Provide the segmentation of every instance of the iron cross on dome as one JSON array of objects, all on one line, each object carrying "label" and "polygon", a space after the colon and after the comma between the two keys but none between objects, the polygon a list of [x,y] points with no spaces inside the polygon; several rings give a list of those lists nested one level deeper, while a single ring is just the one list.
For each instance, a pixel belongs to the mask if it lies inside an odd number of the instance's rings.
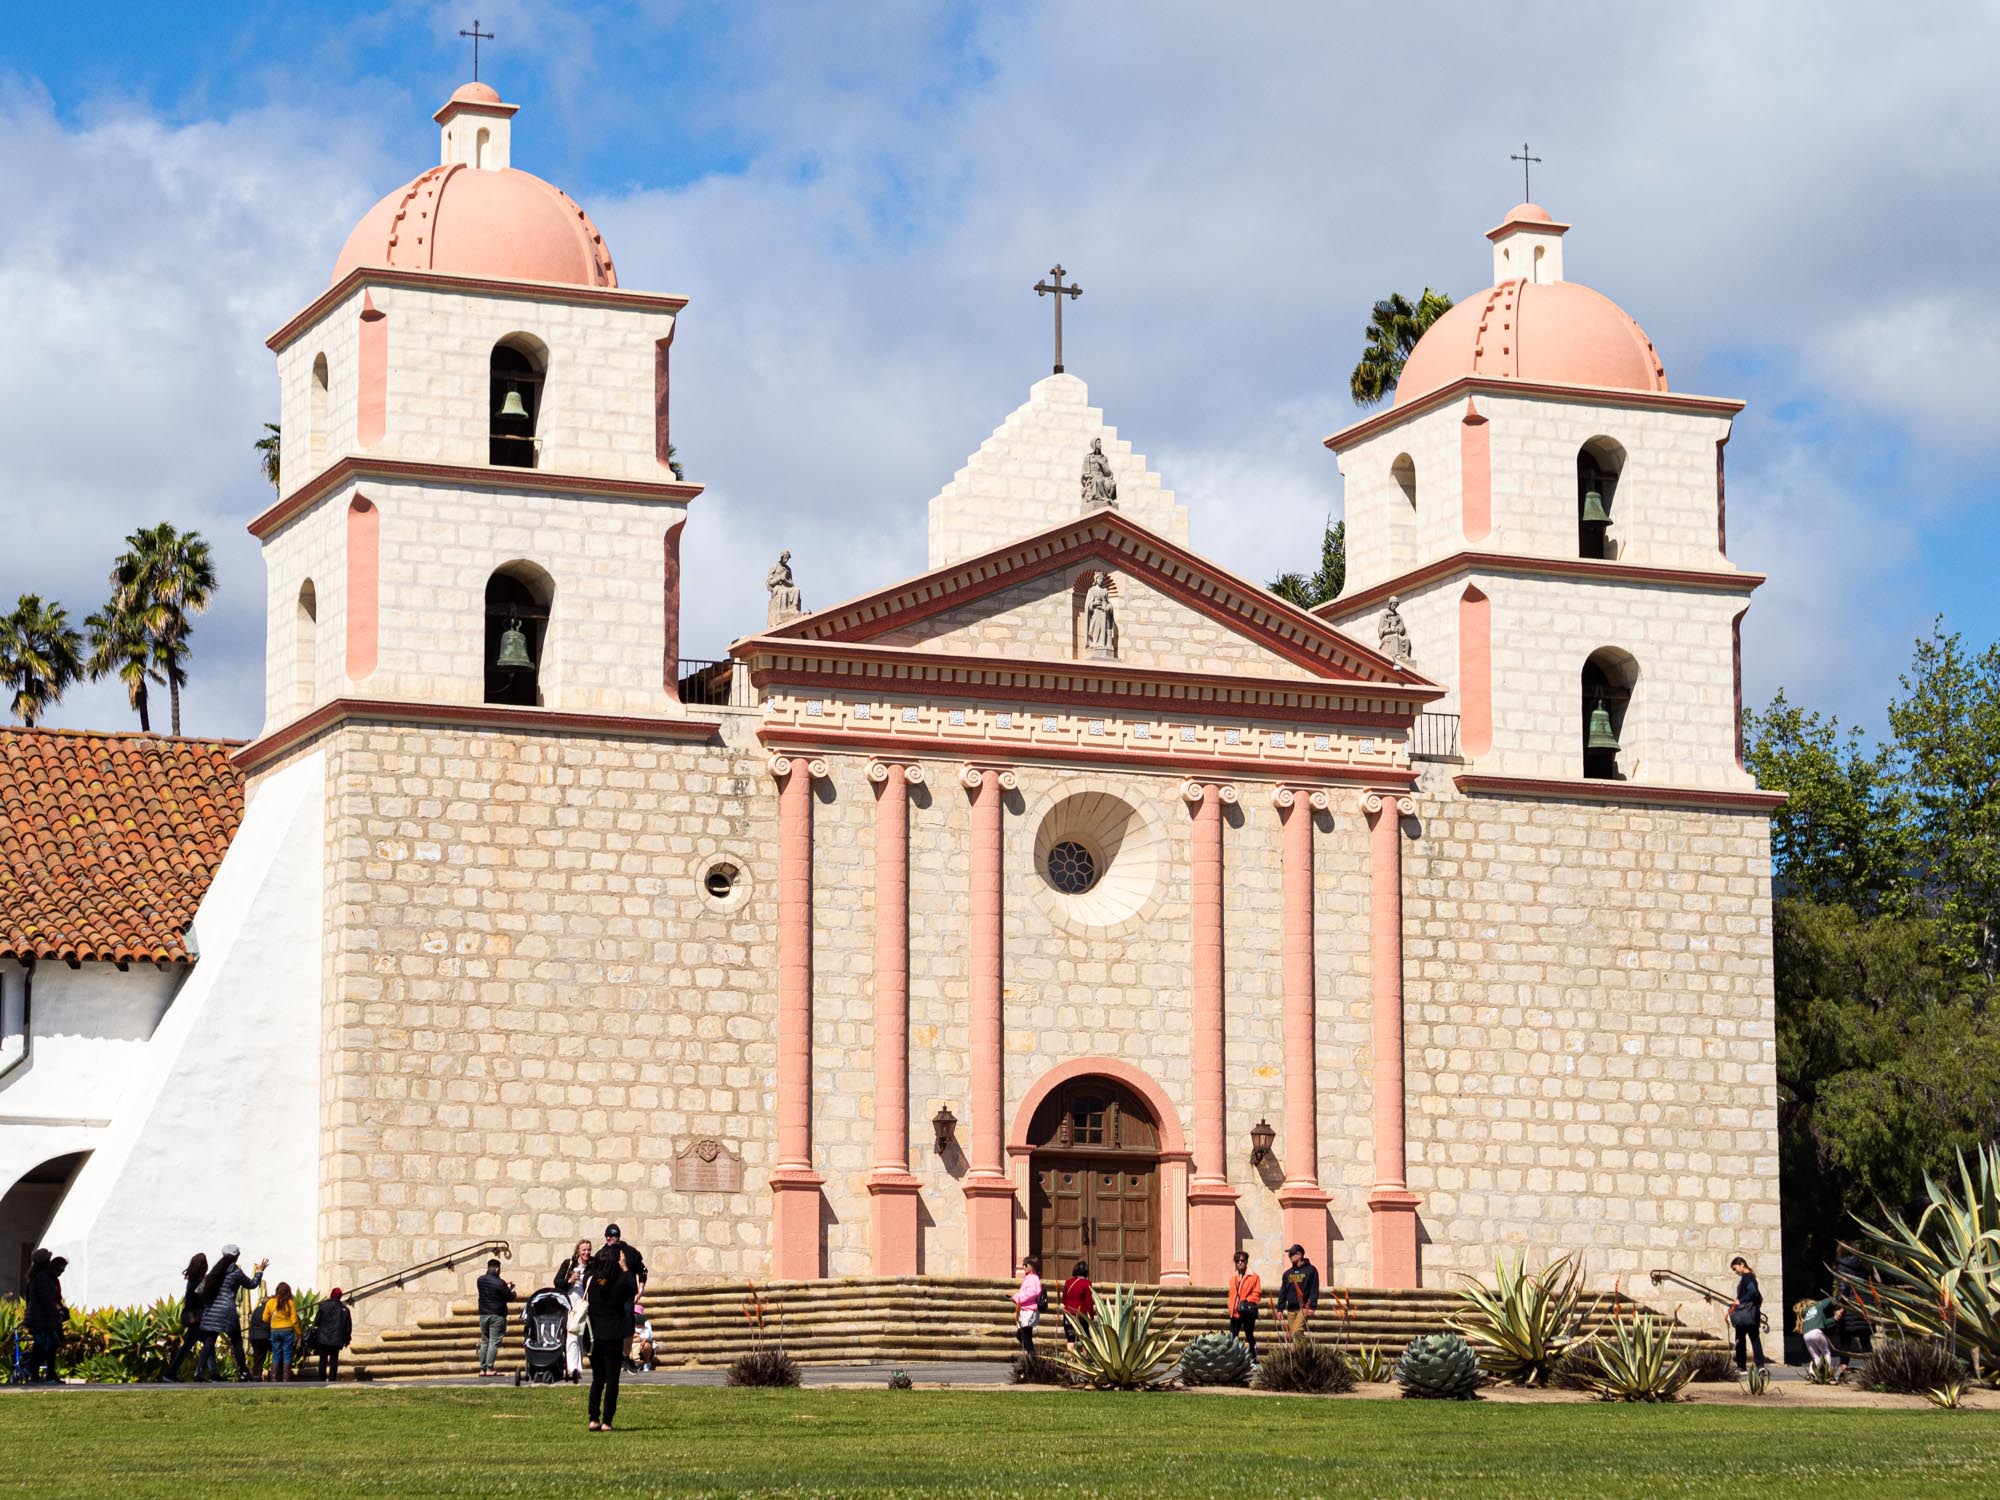
[{"label": "iron cross on dome", "polygon": [[494,40],[494,34],[482,32],[480,19],[475,18],[471,31],[461,29],[458,34],[462,37],[470,37],[473,45],[473,64],[472,79],[476,82],[479,76],[479,44],[481,40]]},{"label": "iron cross on dome", "polygon": [[1059,374],[1064,373],[1062,350],[1062,320],[1063,298],[1067,296],[1073,299],[1081,296],[1082,288],[1077,284],[1063,285],[1064,269],[1058,262],[1049,274],[1053,282],[1045,281],[1038,282],[1032,289],[1039,295],[1054,294],[1055,358],[1053,373]]}]

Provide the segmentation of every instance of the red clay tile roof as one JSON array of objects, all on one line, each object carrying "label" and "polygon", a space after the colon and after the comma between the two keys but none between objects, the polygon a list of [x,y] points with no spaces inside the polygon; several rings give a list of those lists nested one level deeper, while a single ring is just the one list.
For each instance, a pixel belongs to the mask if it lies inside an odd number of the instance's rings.
[{"label": "red clay tile roof", "polygon": [[124,962],[192,962],[184,934],[244,814],[243,777],[229,760],[236,743],[62,730],[0,728],[0,957]]}]

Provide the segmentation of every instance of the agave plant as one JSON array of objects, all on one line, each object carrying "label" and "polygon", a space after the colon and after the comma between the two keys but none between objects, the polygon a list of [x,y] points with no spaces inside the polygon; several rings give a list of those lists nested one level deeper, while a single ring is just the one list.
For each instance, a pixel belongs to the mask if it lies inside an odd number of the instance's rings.
[{"label": "agave plant", "polygon": [[1584,1337],[1583,1327],[1598,1305],[1596,1299],[1585,1305],[1583,1261],[1576,1255],[1565,1255],[1537,1272],[1529,1272],[1524,1258],[1511,1266],[1503,1260],[1496,1265],[1496,1285],[1491,1288],[1468,1276],[1459,1294],[1466,1307],[1447,1322],[1471,1343],[1485,1369],[1499,1380],[1526,1386],[1542,1385],[1567,1350]]},{"label": "agave plant", "polygon": [[1956,1410],[1965,1408],[1965,1398],[1970,1388],[1970,1381],[1963,1377],[1958,1377],[1926,1390],[1923,1394],[1932,1405],[1945,1410]]},{"label": "agave plant", "polygon": [[1183,1383],[1190,1386],[1240,1385],[1247,1379],[1251,1364],[1248,1348],[1239,1338],[1227,1332],[1208,1332],[1191,1339],[1181,1352],[1180,1372]]},{"label": "agave plant", "polygon": [[164,1361],[158,1328],[148,1310],[137,1308],[123,1308],[108,1310],[103,1316],[108,1352],[134,1381],[149,1378]]},{"label": "agave plant", "polygon": [[1976,1152],[1977,1171],[1964,1153],[1959,1154],[1957,1190],[1925,1176],[1927,1204],[1914,1225],[1888,1210],[1881,1225],[1857,1219],[1864,1239],[1856,1251],[1871,1271],[1878,1312],[1906,1332],[1942,1342],[1952,1353],[1966,1347],[1980,1368],[2000,1366],[2000,1143]]},{"label": "agave plant", "polygon": [[1140,1307],[1131,1287],[1119,1286],[1108,1300],[1099,1298],[1096,1316],[1078,1328],[1077,1341],[1070,1353],[1054,1361],[1086,1384],[1099,1389],[1133,1390],[1154,1386],[1173,1359],[1174,1323],[1170,1321],[1163,1329],[1155,1326],[1157,1294]]},{"label": "agave plant", "polygon": [[1743,1371],[1740,1380],[1746,1394],[1753,1397],[1762,1397],[1770,1390],[1770,1371],[1762,1365],[1752,1364]]},{"label": "agave plant", "polygon": [[0,1342],[11,1340],[22,1328],[24,1316],[24,1302],[17,1296],[0,1296]]},{"label": "agave plant", "polygon": [[1433,1399],[1473,1399],[1484,1378],[1478,1355],[1464,1338],[1454,1332],[1419,1335],[1407,1345],[1396,1366],[1395,1377],[1406,1397]]},{"label": "agave plant", "polygon": [[1677,1400],[1681,1391],[1693,1377],[1693,1368],[1686,1354],[1675,1355],[1672,1348],[1673,1325],[1646,1313],[1615,1318],[1608,1331],[1595,1335],[1590,1344],[1597,1370],[1589,1386],[1603,1401],[1668,1402]]},{"label": "agave plant", "polygon": [[1389,1378],[1390,1367],[1386,1357],[1380,1348],[1375,1346],[1359,1346],[1347,1354],[1348,1362],[1357,1380],[1370,1383],[1381,1383]]},{"label": "agave plant", "polygon": [[1811,1359],[1807,1365],[1803,1377],[1807,1384],[1823,1386],[1833,1386],[1841,1383],[1842,1373],[1838,1366],[1831,1360]]}]

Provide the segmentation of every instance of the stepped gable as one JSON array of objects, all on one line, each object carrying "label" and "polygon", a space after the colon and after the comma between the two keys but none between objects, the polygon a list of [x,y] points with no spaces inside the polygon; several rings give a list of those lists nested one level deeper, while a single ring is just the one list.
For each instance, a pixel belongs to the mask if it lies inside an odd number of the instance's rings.
[{"label": "stepped gable", "polygon": [[186,931],[244,815],[244,780],[229,758],[239,742],[61,730],[0,728],[0,958],[191,964]]},{"label": "stepped gable", "polygon": [[1189,538],[1187,512],[1144,459],[1104,421],[1102,410],[1089,406],[1086,383],[1072,374],[1043,377],[1032,386],[1028,400],[1009,414],[928,506],[928,566],[937,569],[1077,515],[1081,507],[1080,478],[1092,441],[1100,439],[1118,486],[1117,511],[1182,546]]}]

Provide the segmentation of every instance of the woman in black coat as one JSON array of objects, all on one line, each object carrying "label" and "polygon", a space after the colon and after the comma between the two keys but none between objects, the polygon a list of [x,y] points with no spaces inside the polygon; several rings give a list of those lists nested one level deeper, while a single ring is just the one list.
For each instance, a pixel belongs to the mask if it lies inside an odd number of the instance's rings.
[{"label": "woman in black coat", "polygon": [[1735,1361],[1739,1373],[1746,1367],[1746,1343],[1758,1367],[1765,1366],[1767,1362],[1761,1343],[1760,1329],[1762,1296],[1754,1271],[1745,1258],[1738,1256],[1731,1261],[1730,1269],[1740,1277],[1729,1313],[1729,1321],[1735,1336]]},{"label": "woman in black coat", "polygon": [[1834,1267],[1837,1316],[1834,1328],[1841,1365],[1845,1369],[1853,1355],[1872,1355],[1872,1329],[1864,1308],[1872,1288],[1872,1275],[1867,1264],[1849,1243],[1838,1244]]},{"label": "woman in black coat", "polygon": [[588,1404],[590,1432],[613,1430],[625,1341],[632,1331],[632,1310],[638,1295],[638,1283],[621,1248],[614,1244],[603,1247],[592,1261],[586,1292],[587,1315],[590,1323],[592,1380]]},{"label": "woman in black coat", "polygon": [[27,1282],[23,1322],[32,1339],[28,1377],[29,1383],[58,1381],[57,1363],[62,1334],[67,1318],[59,1278],[68,1263],[64,1258],[52,1258],[47,1248],[38,1248],[34,1253]]},{"label": "woman in black coat", "polygon": [[201,1296],[201,1289],[210,1267],[206,1253],[196,1252],[184,1270],[185,1291],[180,1318],[181,1332],[180,1342],[165,1367],[162,1378],[166,1382],[178,1382],[180,1368],[187,1355],[199,1342],[201,1331],[200,1324],[205,1305]]}]

